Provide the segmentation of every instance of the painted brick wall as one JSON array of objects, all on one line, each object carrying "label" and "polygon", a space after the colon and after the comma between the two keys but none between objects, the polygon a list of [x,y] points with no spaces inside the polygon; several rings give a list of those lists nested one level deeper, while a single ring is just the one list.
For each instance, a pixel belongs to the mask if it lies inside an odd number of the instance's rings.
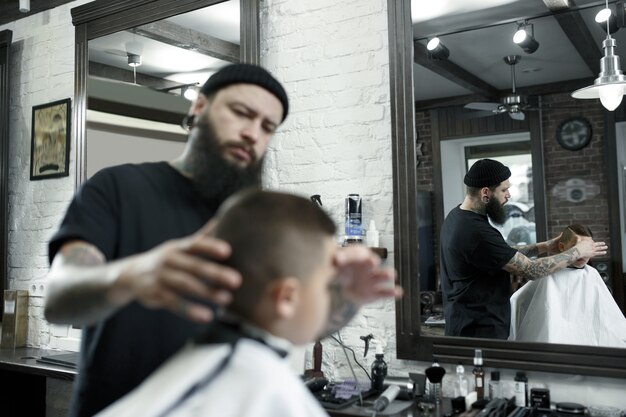
[{"label": "painted brick wall", "polygon": [[8,29],[13,32],[10,69],[11,75],[9,166],[9,204],[8,251],[9,285],[11,289],[24,289],[30,291],[28,345],[54,347],[68,347],[53,336],[65,336],[68,330],[67,326],[49,326],[42,316],[41,286],[48,271],[47,242],[57,227],[74,191],[74,154],[70,153],[70,175],[66,178],[29,181],[32,106],[67,98],[74,98],[74,28],[71,22],[70,9],[87,2],[83,0],[68,4],[0,26],[0,30]]},{"label": "painted brick wall", "polygon": [[[262,62],[284,82],[292,103],[289,116],[272,143],[267,156],[266,186],[307,195],[320,194],[325,208],[340,227],[338,242],[343,236],[344,197],[350,192],[362,195],[364,225],[373,219],[380,232],[380,244],[392,250],[393,238],[391,147],[387,19],[385,0],[343,1],[324,0],[315,2],[269,0],[262,3]],[[395,352],[395,304],[390,301],[370,306],[346,328],[341,331],[342,339],[362,357],[363,346],[359,336],[371,333],[386,345],[385,352]],[[337,376],[350,374],[343,353],[331,339],[323,340],[325,372]],[[393,255],[391,251],[387,263],[391,264]]]}]

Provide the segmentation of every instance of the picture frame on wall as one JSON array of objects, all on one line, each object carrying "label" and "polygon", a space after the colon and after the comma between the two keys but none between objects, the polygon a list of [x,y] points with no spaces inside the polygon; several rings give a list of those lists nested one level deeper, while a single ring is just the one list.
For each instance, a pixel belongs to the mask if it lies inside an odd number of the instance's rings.
[{"label": "picture frame on wall", "polygon": [[30,180],[37,180],[69,176],[69,158],[71,126],[71,98],[61,100],[32,107],[31,152]]}]

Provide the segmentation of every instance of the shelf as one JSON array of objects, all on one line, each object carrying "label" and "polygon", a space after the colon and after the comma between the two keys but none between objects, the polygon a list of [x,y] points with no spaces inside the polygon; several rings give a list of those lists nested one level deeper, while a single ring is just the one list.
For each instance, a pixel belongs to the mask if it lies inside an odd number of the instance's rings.
[{"label": "shelf", "polygon": [[383,259],[386,259],[388,254],[388,252],[387,248],[377,247],[371,247],[369,248]]}]

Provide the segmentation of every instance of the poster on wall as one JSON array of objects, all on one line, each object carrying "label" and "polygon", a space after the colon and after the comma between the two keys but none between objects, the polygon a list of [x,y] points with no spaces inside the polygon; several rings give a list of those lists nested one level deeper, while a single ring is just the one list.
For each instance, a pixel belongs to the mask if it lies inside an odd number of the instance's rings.
[{"label": "poster on wall", "polygon": [[32,115],[31,148],[31,161],[30,180],[64,177],[69,175],[69,159],[71,112],[71,98],[61,100],[37,106],[33,106]]}]

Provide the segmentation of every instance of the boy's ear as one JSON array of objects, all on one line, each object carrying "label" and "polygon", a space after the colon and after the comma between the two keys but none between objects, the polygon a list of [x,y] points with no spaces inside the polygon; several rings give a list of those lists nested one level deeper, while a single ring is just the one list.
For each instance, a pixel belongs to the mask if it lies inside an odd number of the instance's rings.
[{"label": "boy's ear", "polygon": [[294,316],[300,301],[300,296],[301,282],[296,278],[292,277],[288,277],[275,281],[270,292],[270,296],[277,316],[282,319],[288,319]]}]

